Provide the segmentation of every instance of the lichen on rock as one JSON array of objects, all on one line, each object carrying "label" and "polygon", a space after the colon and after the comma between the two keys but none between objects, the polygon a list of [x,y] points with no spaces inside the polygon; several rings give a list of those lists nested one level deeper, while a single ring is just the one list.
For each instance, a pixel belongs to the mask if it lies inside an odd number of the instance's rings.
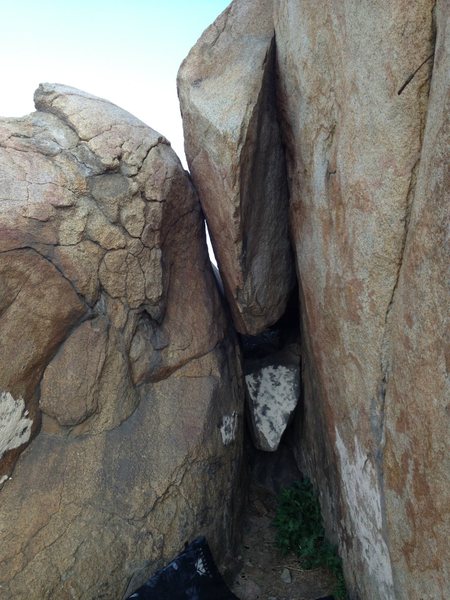
[{"label": "lichen on rock", "polygon": [[25,408],[25,404],[23,398],[14,399],[12,395],[8,392],[0,392],[0,460],[7,451],[20,447],[28,442],[31,434],[31,430],[32,420],[28,418],[28,414]]}]

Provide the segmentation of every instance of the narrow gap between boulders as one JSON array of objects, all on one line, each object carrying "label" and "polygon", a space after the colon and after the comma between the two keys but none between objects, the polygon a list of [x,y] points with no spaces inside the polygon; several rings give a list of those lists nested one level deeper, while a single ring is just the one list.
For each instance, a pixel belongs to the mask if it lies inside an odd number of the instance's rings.
[{"label": "narrow gap between boulders", "polygon": [[305,570],[295,556],[283,554],[277,544],[277,532],[274,522],[279,496],[283,489],[303,479],[295,460],[292,443],[295,435],[295,414],[302,401],[300,326],[298,290],[295,285],[283,316],[277,323],[257,336],[240,336],[242,351],[246,393],[246,415],[244,453],[249,481],[248,501],[243,521],[243,537],[237,556],[238,572],[230,583],[233,593],[241,600],[315,600],[332,594],[334,579],[326,569]]}]

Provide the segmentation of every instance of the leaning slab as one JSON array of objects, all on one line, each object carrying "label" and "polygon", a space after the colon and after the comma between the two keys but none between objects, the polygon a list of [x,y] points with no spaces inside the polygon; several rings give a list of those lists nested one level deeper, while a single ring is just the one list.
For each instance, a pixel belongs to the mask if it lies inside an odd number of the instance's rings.
[{"label": "leaning slab", "polygon": [[188,163],[205,213],[213,245],[236,327],[241,333],[255,335],[266,329],[278,320],[284,312],[293,281],[293,270],[288,229],[288,192],[284,153],[275,105],[275,54],[272,0],[253,2],[236,0],[201,37],[181,66],[178,78],[178,87],[185,134],[185,146]]}]

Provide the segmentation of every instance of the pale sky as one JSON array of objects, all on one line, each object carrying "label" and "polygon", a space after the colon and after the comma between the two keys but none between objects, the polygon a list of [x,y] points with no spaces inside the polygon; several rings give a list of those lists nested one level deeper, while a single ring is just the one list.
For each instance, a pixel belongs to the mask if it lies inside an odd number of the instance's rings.
[{"label": "pale sky", "polygon": [[40,82],[63,83],[107,99],[130,112],[167,137],[178,155],[184,160],[181,121],[176,90],[176,74],[180,64],[203,31],[230,4],[228,0],[0,0],[0,85],[0,117],[22,116],[34,110],[33,93]]}]

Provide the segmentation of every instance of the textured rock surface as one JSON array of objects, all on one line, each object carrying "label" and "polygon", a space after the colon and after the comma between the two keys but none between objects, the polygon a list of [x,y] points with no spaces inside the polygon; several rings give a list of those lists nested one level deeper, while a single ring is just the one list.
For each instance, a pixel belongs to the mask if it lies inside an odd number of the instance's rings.
[{"label": "textured rock surface", "polygon": [[293,282],[293,270],[288,229],[288,194],[284,155],[275,106],[274,36],[272,16],[272,0],[254,2],[236,0],[202,36],[180,68],[178,86],[185,133],[185,149],[192,176],[201,200],[236,327],[240,332],[255,335],[277,321],[283,313]]},{"label": "textured rock surface", "polygon": [[37,112],[21,119],[0,119],[0,454],[0,598],[43,600],[57,598],[121,598],[145,580],[162,563],[178,552],[187,539],[205,533],[220,561],[232,545],[238,507],[242,419],[240,371],[233,342],[227,336],[222,307],[207,256],[202,217],[197,197],[179,162],[164,138],[118,107],[73,89],[45,84],[35,93]]},{"label": "textured rock surface", "polygon": [[[306,3],[278,3],[274,12],[280,77],[279,100],[289,160],[292,226],[301,290],[305,394],[299,453],[304,468],[313,475],[320,489],[327,522],[339,536],[349,586],[355,597],[378,599],[435,598],[445,596],[442,571],[447,549],[441,502],[448,502],[440,461],[444,440],[440,424],[444,416],[441,332],[437,332],[440,310],[430,319],[431,305],[442,302],[439,239],[436,229],[442,216],[438,203],[446,204],[432,178],[442,179],[438,161],[425,176],[421,151],[425,121],[435,120],[432,100],[427,118],[428,93],[432,60],[425,64],[400,96],[397,92],[411,73],[433,52],[433,2],[383,1],[368,3],[323,1],[310,5]],[[434,368],[423,379],[416,368],[425,358]],[[428,501],[427,489],[443,499],[430,500],[428,516],[417,517]],[[439,12],[438,27],[445,27],[445,20]],[[422,294],[431,294],[422,305]],[[430,523],[435,525],[430,541]]]}]

